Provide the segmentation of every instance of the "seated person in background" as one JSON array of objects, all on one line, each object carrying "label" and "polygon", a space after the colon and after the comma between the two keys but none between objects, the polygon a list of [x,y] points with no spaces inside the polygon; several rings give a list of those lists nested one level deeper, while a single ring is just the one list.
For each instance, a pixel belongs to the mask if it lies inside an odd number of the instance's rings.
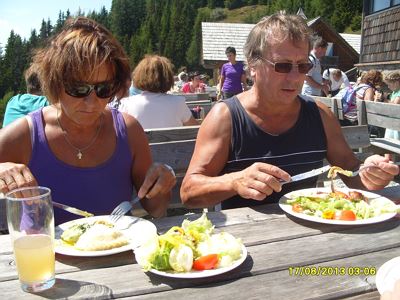
[{"label": "seated person in background", "polygon": [[[396,71],[392,71],[385,74],[384,80],[388,87],[392,92],[390,95],[390,103],[395,104],[400,104],[400,71],[398,70]],[[400,140],[400,132],[396,130],[388,129],[386,129],[384,137],[387,138],[391,138],[393,139]]]},{"label": "seated person in background", "polygon": [[[171,195],[171,190],[175,182],[175,177],[167,166],[152,162],[151,153],[145,133],[136,119],[131,116],[109,108],[106,104],[115,97],[121,98],[127,91],[127,82],[130,76],[129,60],[120,44],[105,27],[88,18],[80,17],[68,19],[59,34],[53,37],[48,44],[34,56],[34,62],[38,67],[38,75],[42,84],[43,92],[51,104],[20,119],[0,130],[0,192],[6,192],[21,187],[39,185],[51,188],[53,200],[68,205],[99,215],[110,214],[115,207],[122,202],[131,199],[135,188],[145,210],[154,217],[160,217],[165,214]],[[55,209],[56,225],[77,217],[65,211]]]},{"label": "seated person in background", "polygon": [[25,72],[25,78],[27,90],[27,94],[19,94],[13,97],[8,101],[5,112],[4,117],[3,123],[3,127],[9,124],[15,120],[24,116],[31,112],[43,107],[50,105],[49,104],[45,96],[42,95],[41,85],[36,71],[36,67],[33,63]]},{"label": "seated person in background", "polygon": [[[299,95],[306,75],[312,66],[308,58],[311,33],[304,19],[299,16],[279,13],[262,19],[251,31],[244,47],[244,52],[254,84],[252,89],[226,100],[216,103],[203,122],[199,130],[193,155],[181,187],[181,200],[189,207],[209,207],[221,203],[223,209],[264,204],[278,201],[283,194],[297,189],[315,187],[317,177],[282,185],[281,180],[289,181],[291,176],[321,167],[325,158],[334,166],[349,170],[359,169],[360,163],[346,142],[337,119],[327,106],[304,95]],[[359,176],[343,179],[347,185],[353,188],[376,190],[385,187],[399,171],[399,167],[383,157],[375,155],[367,158],[364,164],[372,166],[360,172]]]},{"label": "seated person in background", "polygon": [[198,71],[194,71],[196,72],[189,73],[189,82],[187,82],[183,85],[182,90],[183,93],[204,93],[205,91],[205,84],[201,82],[200,74]]},{"label": "seated person in background", "polygon": [[175,85],[176,92],[181,92],[184,85],[184,84],[188,82],[188,75],[187,73],[183,73],[181,72],[178,76],[178,81],[175,82],[174,87]]},{"label": "seated person in background", "polygon": [[327,68],[329,69],[324,70],[322,77],[328,83],[329,87],[329,93],[331,96],[335,96],[340,90],[341,88],[350,86],[350,83],[346,74],[339,69],[331,68]]},{"label": "seated person in background", "polygon": [[165,57],[154,55],[148,55],[139,62],[133,73],[133,81],[134,85],[143,91],[140,95],[136,95],[121,99],[121,103],[118,110],[125,112],[133,116],[137,119],[144,129],[170,127],[176,127],[186,125],[196,125],[199,123],[193,117],[191,112],[185,102],[185,97],[166,93],[173,87],[173,67],[170,61]]},{"label": "seated person in background", "polygon": [[358,82],[354,87],[354,90],[356,90],[356,98],[359,100],[374,101],[375,93],[377,87],[382,85],[383,79],[382,73],[380,71],[374,70],[370,70],[368,71],[363,73],[360,78]]}]

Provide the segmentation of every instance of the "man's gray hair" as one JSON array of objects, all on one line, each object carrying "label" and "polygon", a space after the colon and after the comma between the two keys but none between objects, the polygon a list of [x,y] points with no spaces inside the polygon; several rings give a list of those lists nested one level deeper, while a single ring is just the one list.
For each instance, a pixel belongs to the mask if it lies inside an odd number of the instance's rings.
[{"label": "man's gray hair", "polygon": [[288,39],[294,43],[299,43],[307,41],[309,45],[309,49],[311,49],[312,32],[303,18],[297,15],[289,15],[282,11],[270,16],[265,17],[258,23],[254,27],[249,34],[244,49],[244,53],[247,63],[250,67],[256,65],[260,59],[265,53],[272,41],[283,41]]}]

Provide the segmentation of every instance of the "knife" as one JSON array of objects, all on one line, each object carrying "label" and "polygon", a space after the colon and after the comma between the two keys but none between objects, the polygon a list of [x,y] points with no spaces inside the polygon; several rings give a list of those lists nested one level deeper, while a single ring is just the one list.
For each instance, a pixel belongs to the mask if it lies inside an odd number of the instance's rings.
[{"label": "knife", "polygon": [[285,184],[302,180],[308,178],[312,177],[317,176],[324,173],[328,171],[331,167],[332,166],[328,165],[317,169],[314,169],[310,171],[292,176],[290,181],[281,181],[282,184]]},{"label": "knife", "polygon": [[53,205],[54,206],[60,208],[73,214],[74,214],[86,217],[90,217],[94,216],[94,214],[81,210],[80,210],[76,208],[65,205],[54,201],[52,201]]}]

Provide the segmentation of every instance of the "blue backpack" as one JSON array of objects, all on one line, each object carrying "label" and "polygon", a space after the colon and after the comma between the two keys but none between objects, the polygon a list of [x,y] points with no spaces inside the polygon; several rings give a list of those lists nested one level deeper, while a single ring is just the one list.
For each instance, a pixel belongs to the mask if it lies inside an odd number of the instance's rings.
[{"label": "blue backpack", "polygon": [[356,92],[363,86],[361,86],[354,88],[352,86],[348,86],[340,91],[335,97],[336,98],[340,98],[342,103],[343,109],[343,113],[346,113],[355,109],[356,105]]}]

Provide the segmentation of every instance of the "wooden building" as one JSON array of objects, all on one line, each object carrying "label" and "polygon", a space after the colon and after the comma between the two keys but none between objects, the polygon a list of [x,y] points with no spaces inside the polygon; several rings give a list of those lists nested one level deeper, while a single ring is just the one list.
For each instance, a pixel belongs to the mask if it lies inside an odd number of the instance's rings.
[{"label": "wooden building", "polygon": [[364,71],[372,69],[377,69],[382,71],[387,70],[400,69],[400,0],[364,0],[363,5],[363,13],[362,32],[361,45],[360,62],[356,65],[360,71]]},{"label": "wooden building", "polygon": [[[227,62],[225,51],[226,47],[231,46],[235,47],[238,61],[244,61],[243,48],[249,33],[255,24],[223,23],[218,23],[202,22],[202,63],[204,67],[214,70],[214,78],[218,78],[218,71],[223,63]],[[344,71],[346,71],[354,67],[355,64],[358,63],[359,55],[358,51],[347,42],[345,38],[352,39],[353,44],[357,44],[357,36],[353,35],[342,36],[338,33],[320,17],[308,21],[308,25],[312,28],[315,33],[319,35],[331,44],[330,57],[326,57],[322,62],[326,67],[331,66],[335,66]]]}]

